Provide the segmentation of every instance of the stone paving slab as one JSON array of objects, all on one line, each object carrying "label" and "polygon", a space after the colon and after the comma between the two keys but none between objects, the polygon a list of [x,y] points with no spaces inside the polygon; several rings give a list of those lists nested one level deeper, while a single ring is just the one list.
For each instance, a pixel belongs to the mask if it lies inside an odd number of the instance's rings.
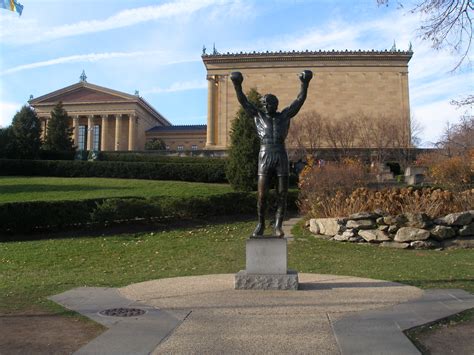
[{"label": "stone paving slab", "polygon": [[[266,353],[293,354],[307,353],[319,354],[420,354],[401,331],[439,319],[474,307],[474,296],[462,290],[431,290],[423,291],[415,287],[385,281],[333,275],[300,274],[300,287],[299,291],[251,290],[237,290],[233,288],[234,274],[183,277],[155,280],[130,285],[119,289],[105,288],[78,288],[50,298],[55,301],[103,324],[109,329],[77,352],[77,354],[202,354]],[[145,316],[125,318],[98,316],[99,311],[115,307],[134,307],[148,310]]]},{"label": "stone paving slab", "polygon": [[415,327],[442,319],[467,309],[474,308],[474,296],[462,290],[441,289],[437,290],[430,289],[424,292],[421,298],[415,299],[383,310],[365,311],[350,315],[338,320],[333,323],[333,329],[342,354],[404,354],[408,355],[420,353],[402,332]]},{"label": "stone paving slab", "polygon": [[[154,350],[158,344],[166,338],[185,318],[190,312],[175,312],[171,314],[138,302],[133,301],[122,296],[116,288],[108,288],[80,287],[49,298],[69,309],[73,310],[105,326],[109,329],[76,352],[75,354],[148,354]],[[146,314],[135,317],[113,317],[100,315],[98,312],[113,308],[124,308],[122,307],[139,308],[145,310]]]},{"label": "stone paving slab", "polygon": [[177,353],[211,354],[234,353],[256,354],[261,353],[297,354],[301,353],[324,354],[338,354],[340,351],[332,329],[331,314],[336,318],[355,312],[386,307],[420,297],[423,292],[418,288],[391,282],[360,278],[329,275],[300,274],[300,291],[250,290],[233,290],[233,275],[210,275],[157,280],[131,285],[120,289],[121,294],[133,300],[140,300],[168,312],[177,309],[190,309],[190,315],[167,339],[156,348],[154,354]]}]

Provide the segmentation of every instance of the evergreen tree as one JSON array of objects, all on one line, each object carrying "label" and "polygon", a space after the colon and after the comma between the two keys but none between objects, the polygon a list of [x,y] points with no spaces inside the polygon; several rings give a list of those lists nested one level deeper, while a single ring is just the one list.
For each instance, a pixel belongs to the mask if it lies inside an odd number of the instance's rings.
[{"label": "evergreen tree", "polygon": [[0,128],[0,158],[15,158],[16,151],[15,146],[15,142],[12,129],[11,126],[3,128]]},{"label": "evergreen tree", "polygon": [[145,150],[164,150],[166,149],[166,145],[164,141],[160,138],[154,138],[151,140],[146,142],[145,145]]},{"label": "evergreen tree", "polygon": [[[247,115],[243,108],[240,108],[235,118],[232,123],[230,134],[231,144],[228,152],[229,158],[226,168],[226,175],[233,189],[237,190],[248,191],[255,190],[257,185],[258,156],[260,148],[260,141],[257,135],[254,118]],[[260,109],[262,106],[260,101],[261,96],[255,89],[251,89],[247,95],[249,101],[256,107]]]},{"label": "evergreen tree", "polygon": [[41,144],[41,127],[40,122],[34,110],[31,107],[24,105],[20,111],[16,113],[12,121],[11,130],[11,135],[7,132],[7,139],[9,135],[13,138],[13,142],[10,142],[10,149],[13,147],[15,151],[14,156],[21,159],[33,159],[38,157],[39,151]]},{"label": "evergreen tree", "polygon": [[62,102],[59,102],[54,108],[51,113],[51,117],[48,123],[47,132],[44,146],[46,150],[57,151],[69,151],[74,150],[73,141],[71,137],[73,133],[73,128],[69,128],[69,117],[67,111],[63,107]]}]

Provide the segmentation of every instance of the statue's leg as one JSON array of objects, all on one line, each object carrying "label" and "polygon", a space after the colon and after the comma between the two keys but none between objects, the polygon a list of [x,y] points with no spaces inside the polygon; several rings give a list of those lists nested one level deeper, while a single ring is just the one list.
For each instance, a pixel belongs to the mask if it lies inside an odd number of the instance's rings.
[{"label": "statue's leg", "polygon": [[277,197],[277,204],[276,217],[274,229],[274,235],[277,237],[283,237],[284,233],[282,229],[283,221],[286,212],[287,202],[288,189],[289,183],[288,176],[278,176]]},{"label": "statue's leg", "polygon": [[265,227],[265,214],[267,197],[268,193],[269,177],[266,175],[259,175],[258,180],[258,192],[257,205],[258,223],[252,235],[255,236],[263,236],[264,231]]}]

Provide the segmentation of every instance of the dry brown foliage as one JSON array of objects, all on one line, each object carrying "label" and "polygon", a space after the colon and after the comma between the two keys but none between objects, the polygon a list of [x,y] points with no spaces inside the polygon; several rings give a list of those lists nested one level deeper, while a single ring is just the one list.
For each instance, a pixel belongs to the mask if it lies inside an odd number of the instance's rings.
[{"label": "dry brown foliage", "polygon": [[357,161],[347,159],[340,163],[333,163],[322,166],[318,166],[314,160],[304,169],[300,176],[300,196],[299,200],[300,210],[310,217],[342,217],[358,212],[380,210],[387,214],[394,215],[408,212],[417,213],[424,212],[434,219],[450,213],[474,209],[474,189],[465,190],[464,192],[444,190],[437,188],[393,188],[381,190],[372,190],[367,187],[372,177],[364,165]]},{"label": "dry brown foliage", "polygon": [[473,208],[474,204],[474,189],[461,192],[454,192],[445,190],[429,188],[417,189],[410,187],[406,188],[394,188],[378,191],[365,188],[358,188],[348,194],[338,190],[334,195],[318,194],[315,199],[301,204],[307,208],[305,212],[311,217],[340,217],[359,212],[380,210],[389,215],[395,215],[408,212],[415,213],[419,213],[423,212],[432,218],[438,218],[450,213],[465,211]]}]

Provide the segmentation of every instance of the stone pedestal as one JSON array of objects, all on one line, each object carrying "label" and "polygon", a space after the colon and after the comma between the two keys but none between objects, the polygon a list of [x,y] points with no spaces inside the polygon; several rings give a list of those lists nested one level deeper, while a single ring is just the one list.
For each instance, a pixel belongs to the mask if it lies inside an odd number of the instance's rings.
[{"label": "stone pedestal", "polygon": [[298,290],[298,275],[296,271],[287,269],[287,240],[283,238],[269,237],[261,237],[257,238],[251,238],[246,241],[246,270],[242,270],[235,275],[235,289],[249,289],[272,290]]}]

